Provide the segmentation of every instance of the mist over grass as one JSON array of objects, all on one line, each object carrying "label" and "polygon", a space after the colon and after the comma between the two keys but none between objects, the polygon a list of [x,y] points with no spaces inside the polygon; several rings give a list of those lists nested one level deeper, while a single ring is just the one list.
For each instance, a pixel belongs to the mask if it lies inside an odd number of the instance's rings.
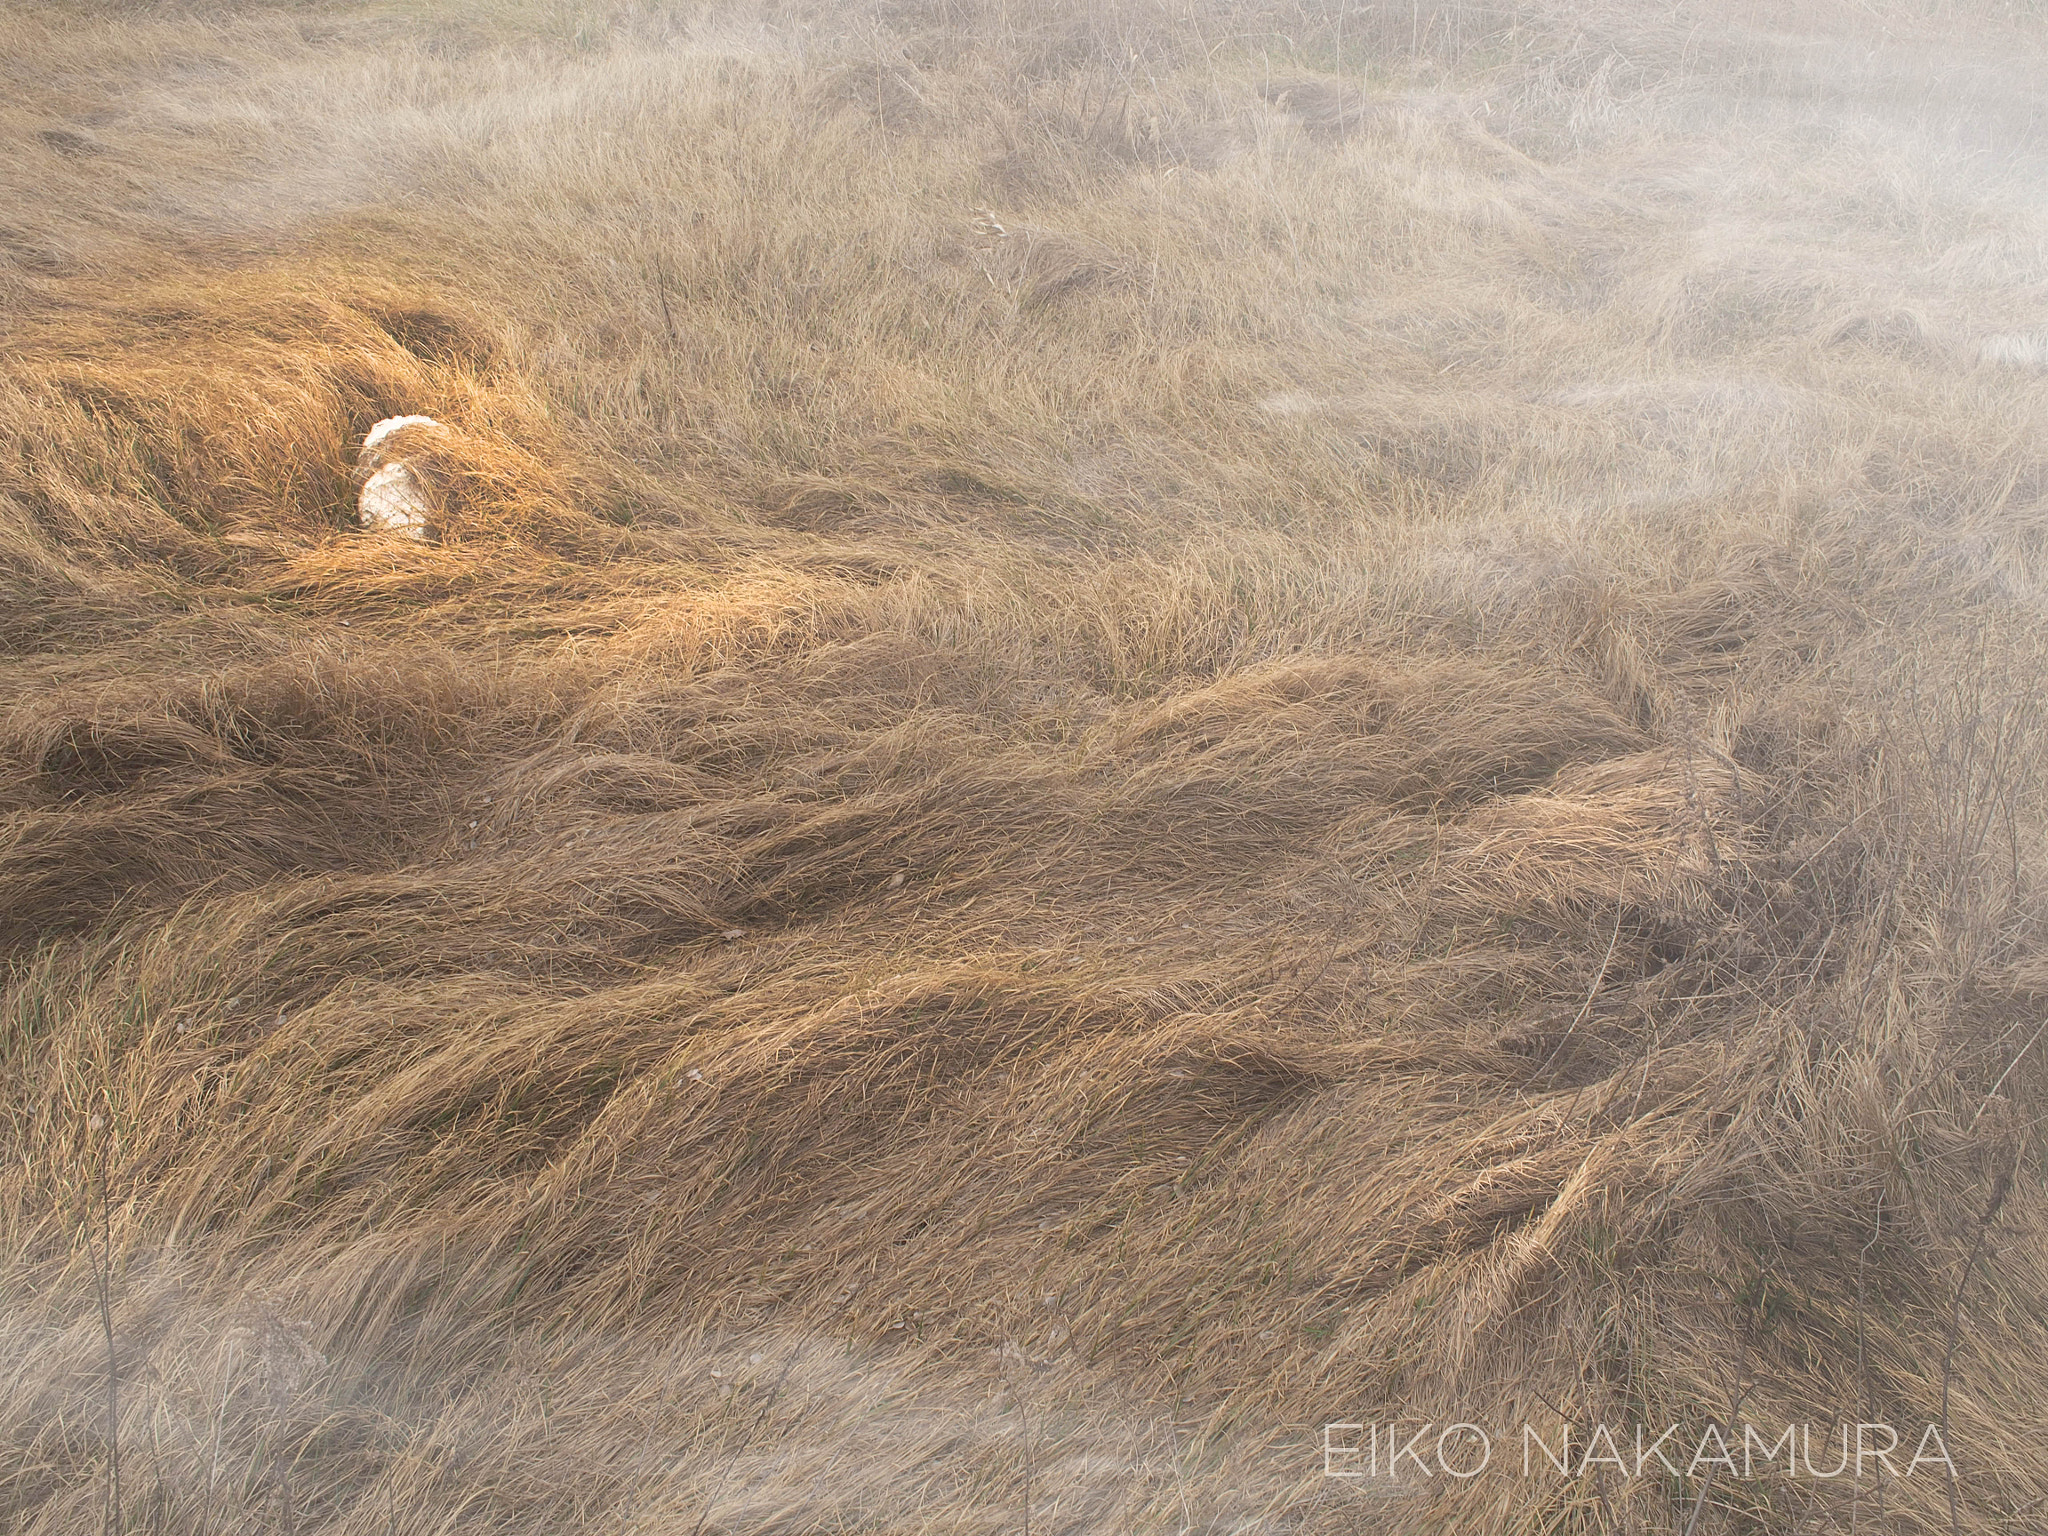
[{"label": "mist over grass", "polygon": [[[274,1532],[2027,1532],[2048,1512],[2042,712],[2048,516],[2048,29],[2028,4],[1062,4],[1055,0],[577,8],[537,4],[10,6],[0,21],[0,1524],[25,1531]],[[1944,1425],[1957,1476],[1325,1479],[1322,1425],[1396,1418],[1518,1425],[1813,1424]],[[367,428],[409,414],[445,424],[446,521],[423,543],[358,528],[350,469]]]}]

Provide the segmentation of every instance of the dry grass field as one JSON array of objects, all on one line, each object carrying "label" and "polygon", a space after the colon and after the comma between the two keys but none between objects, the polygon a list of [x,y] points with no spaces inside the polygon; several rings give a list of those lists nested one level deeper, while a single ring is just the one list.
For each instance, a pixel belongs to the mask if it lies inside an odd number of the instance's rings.
[{"label": "dry grass field", "polygon": [[[543,0],[128,5],[5,0],[0,56],[0,1528],[27,1533],[816,1533],[2027,1533],[2048,1530],[2048,781],[2048,13],[1988,0],[787,0],[671,7]],[[1620,1460],[1521,1475],[1519,1426],[1810,1423],[1823,1471],[1839,1424],[1945,1425],[1955,1476],[1637,1474]],[[447,520],[430,542],[355,527],[350,468],[372,422],[418,412],[449,427]],[[1324,1477],[1326,1423],[1480,1422],[1504,1437],[1483,1476]]]}]

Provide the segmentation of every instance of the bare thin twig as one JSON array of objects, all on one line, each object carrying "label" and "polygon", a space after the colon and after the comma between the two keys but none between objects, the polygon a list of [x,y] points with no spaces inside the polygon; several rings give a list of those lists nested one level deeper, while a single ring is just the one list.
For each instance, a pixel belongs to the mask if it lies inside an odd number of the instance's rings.
[{"label": "bare thin twig", "polygon": [[[105,1386],[108,1457],[108,1493],[102,1523],[103,1533],[118,1533],[122,1527],[122,1494],[118,1426],[118,1362],[115,1336],[111,1318],[111,1297],[113,1258],[106,1144],[99,1144],[96,1166],[101,1224],[100,1253],[94,1260],[94,1277],[106,1354]],[[91,1251],[90,1232],[87,1251]]]},{"label": "bare thin twig", "polygon": [[1616,947],[1625,907],[1624,903],[1626,876],[1625,871],[1617,883],[1617,903],[1614,927],[1600,967],[1577,1016],[1532,1077],[1532,1081],[1548,1070],[1578,1027],[1587,1017],[1604,982]]},{"label": "bare thin twig", "polygon": [[[1866,1414],[1872,1409],[1868,1381],[1866,1342],[1866,1261],[1869,1250],[1879,1239],[1882,1230],[1883,1194],[1880,1190],[1871,1239],[1859,1250],[1857,1269],[1857,1376],[1863,1392],[1863,1407]],[[1860,1517],[1861,1482],[1859,1478],[1852,1486],[1851,1531],[1854,1536]]]},{"label": "bare thin twig", "polygon": [[[1977,1234],[1968,1255],[1955,1291],[1943,1359],[1940,1425],[1943,1448],[1946,1453],[1950,1437],[1950,1402],[1954,1355],[1959,1336],[1963,1297],[1972,1271],[1986,1244],[1991,1226],[2010,1192],[2014,1172],[2009,1169],[1999,1175],[1994,1184],[1987,1207],[1979,1219]],[[1948,1463],[1948,1501],[1952,1536],[1960,1536],[1959,1493],[1953,1463]]]},{"label": "bare thin twig", "polygon": [[[1683,1536],[1694,1536],[1719,1464],[1710,1462],[1701,1483],[1685,1526]],[[1746,1331],[1736,1358],[1735,1391],[1732,1398],[1729,1419],[1730,1425],[1739,1420],[1747,1392],[1741,1381],[1746,1363],[1749,1340]]]}]

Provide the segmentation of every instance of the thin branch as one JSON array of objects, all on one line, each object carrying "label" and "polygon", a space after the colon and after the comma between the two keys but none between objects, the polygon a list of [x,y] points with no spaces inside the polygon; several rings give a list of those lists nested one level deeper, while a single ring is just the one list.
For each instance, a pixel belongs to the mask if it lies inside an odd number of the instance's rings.
[{"label": "thin branch", "polygon": [[1617,904],[1614,928],[1599,970],[1581,1008],[1564,1035],[1532,1076],[1531,1082],[1548,1070],[1575,1031],[1589,1014],[1600,989],[1604,983],[1616,946],[1625,908],[1625,894],[1626,874],[1625,869],[1617,885]]},{"label": "thin branch", "polygon": [[[2010,1192],[2013,1169],[2000,1174],[1994,1184],[1989,1202],[1979,1221],[1977,1235],[1968,1255],[1956,1288],[1944,1353],[1942,1380],[1940,1428],[1945,1451],[1950,1441],[1950,1401],[1954,1352],[1958,1341],[1964,1294],[1972,1271],[1986,1244],[1991,1226]],[[1952,1536],[1960,1536],[1961,1530],[1957,1480],[1953,1465],[1949,1463],[1947,1492]]]},{"label": "thin branch", "polygon": [[[122,1497],[118,1429],[118,1361],[115,1335],[111,1317],[111,1298],[113,1259],[107,1152],[104,1141],[97,1147],[96,1169],[100,1209],[100,1252],[93,1255],[90,1204],[87,1217],[87,1249],[93,1265],[93,1274],[106,1352],[105,1388],[108,1455],[108,1494],[102,1522],[104,1536],[116,1536],[122,1528]],[[97,1134],[105,1125],[111,1137],[111,1121],[94,1114],[89,1129]]]}]

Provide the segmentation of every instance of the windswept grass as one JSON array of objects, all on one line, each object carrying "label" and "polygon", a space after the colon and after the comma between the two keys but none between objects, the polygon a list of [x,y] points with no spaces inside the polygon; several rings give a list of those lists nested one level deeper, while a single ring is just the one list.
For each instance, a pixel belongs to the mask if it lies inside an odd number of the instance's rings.
[{"label": "windswept grass", "polygon": [[[2048,1519],[2048,1248],[2042,1240],[2044,535],[2048,521],[2048,265],[2041,17],[2016,5],[907,3],[888,6],[17,6],[0,18],[0,1087],[0,1523],[26,1531],[285,1532],[2024,1532]],[[1945,1422],[1958,1478],[1521,1477],[1519,1426],[1708,1422],[1836,1424]],[[353,450],[373,421],[417,412],[448,424],[451,509],[437,544],[352,527]],[[1321,1425],[1400,1418],[1502,1429],[1495,1472],[1398,1484],[1324,1479]]]}]

